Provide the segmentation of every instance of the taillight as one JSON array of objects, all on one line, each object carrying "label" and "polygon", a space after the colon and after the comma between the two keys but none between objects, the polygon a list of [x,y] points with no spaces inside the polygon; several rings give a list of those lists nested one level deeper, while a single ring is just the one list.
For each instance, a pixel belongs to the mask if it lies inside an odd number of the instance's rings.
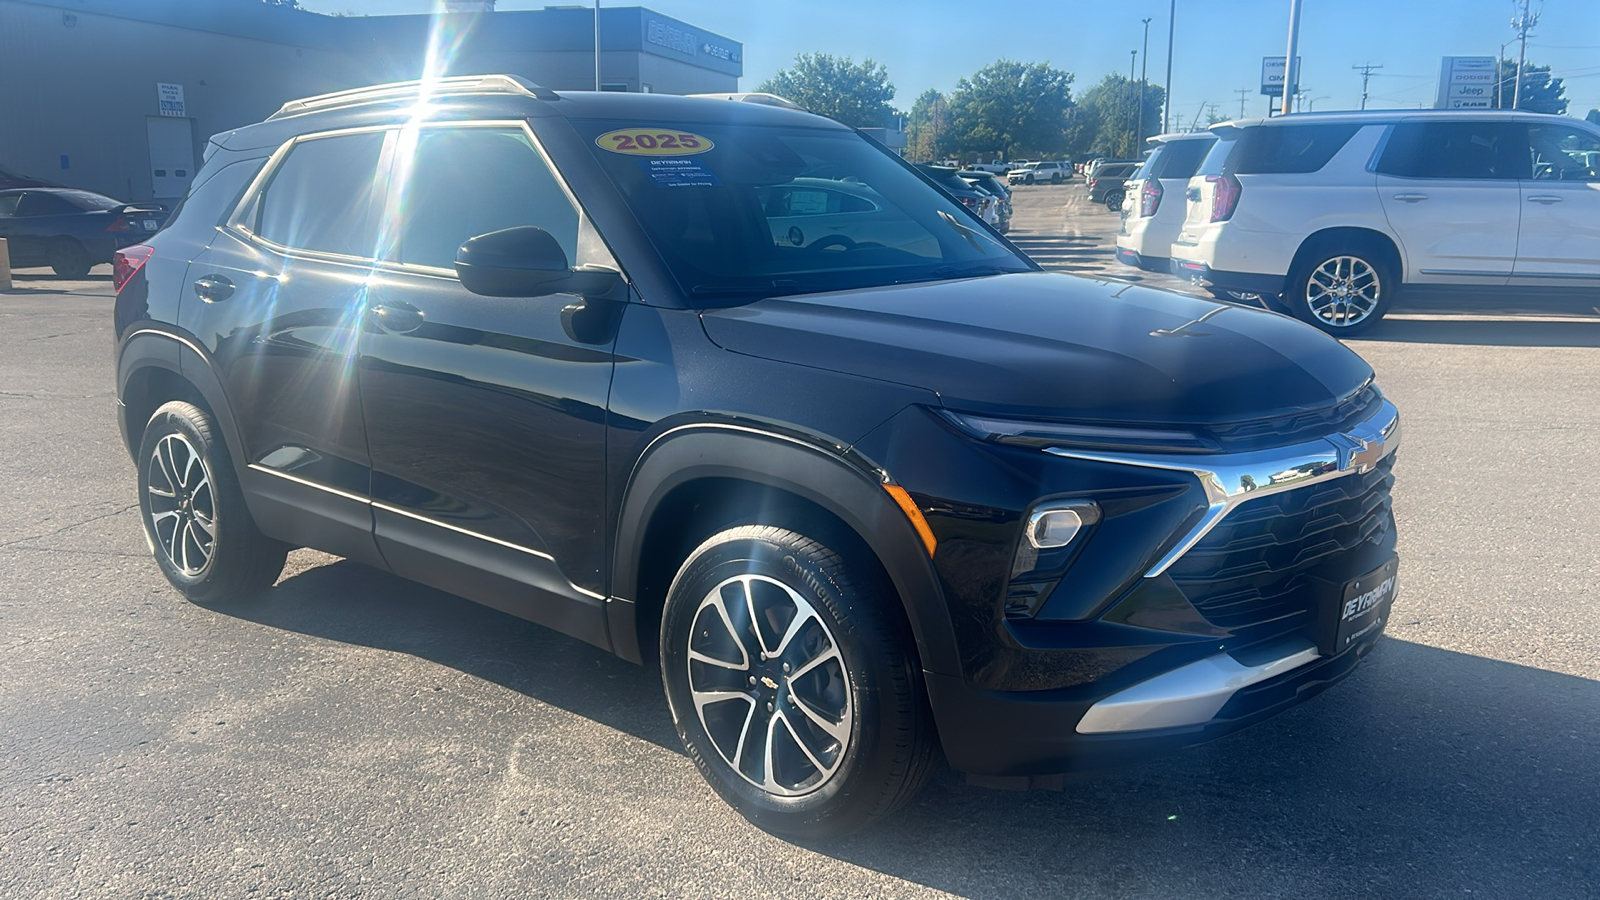
[{"label": "taillight", "polygon": [[113,263],[114,268],[113,275],[114,290],[119,293],[132,278],[146,263],[154,251],[153,247],[146,245],[136,245],[115,251]]},{"label": "taillight", "polygon": [[1234,213],[1242,191],[1242,186],[1235,176],[1227,174],[1219,176],[1208,176],[1207,181],[1214,183],[1212,208],[1210,222],[1219,222],[1229,220]]},{"label": "taillight", "polygon": [[1155,178],[1146,178],[1143,184],[1140,196],[1140,217],[1154,216],[1159,206],[1163,192],[1159,180]]},{"label": "taillight", "polygon": [[980,204],[978,198],[964,195],[959,198],[963,204],[970,209],[977,210]]}]

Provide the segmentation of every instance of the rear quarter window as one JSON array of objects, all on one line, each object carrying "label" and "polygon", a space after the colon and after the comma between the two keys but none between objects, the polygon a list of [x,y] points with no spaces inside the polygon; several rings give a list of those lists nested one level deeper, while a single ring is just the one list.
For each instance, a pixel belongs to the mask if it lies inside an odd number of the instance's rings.
[{"label": "rear quarter window", "polygon": [[1303,174],[1319,171],[1341,149],[1360,128],[1358,124],[1299,124],[1280,126],[1264,126],[1248,129],[1238,140],[1224,167],[1225,171],[1238,175],[1267,174]]},{"label": "rear quarter window", "polygon": [[1207,152],[1195,174],[1203,176],[1216,176],[1220,175],[1237,142],[1237,137],[1220,137]]},{"label": "rear quarter window", "polygon": [[1160,179],[1188,178],[1195,174],[1213,144],[1211,140],[1187,139],[1164,143],[1151,158],[1140,173],[1141,177],[1154,177]]}]

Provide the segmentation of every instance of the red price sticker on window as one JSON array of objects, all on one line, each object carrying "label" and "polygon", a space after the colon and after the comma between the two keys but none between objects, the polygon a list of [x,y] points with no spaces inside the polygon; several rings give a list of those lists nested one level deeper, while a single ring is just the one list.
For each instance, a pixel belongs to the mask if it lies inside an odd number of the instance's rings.
[{"label": "red price sticker on window", "polygon": [[628,128],[609,132],[600,136],[595,142],[603,149],[623,154],[643,156],[682,156],[705,152],[713,148],[713,141],[697,134],[650,128]]}]

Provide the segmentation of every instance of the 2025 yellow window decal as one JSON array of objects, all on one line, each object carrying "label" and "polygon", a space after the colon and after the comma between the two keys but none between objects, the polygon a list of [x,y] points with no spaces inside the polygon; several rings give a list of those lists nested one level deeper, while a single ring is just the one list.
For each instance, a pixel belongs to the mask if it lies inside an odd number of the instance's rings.
[{"label": "2025 yellow window decal", "polygon": [[612,131],[602,135],[596,139],[597,145],[609,151],[628,155],[645,156],[682,156],[706,152],[715,146],[709,138],[695,134],[656,128],[629,128]]}]

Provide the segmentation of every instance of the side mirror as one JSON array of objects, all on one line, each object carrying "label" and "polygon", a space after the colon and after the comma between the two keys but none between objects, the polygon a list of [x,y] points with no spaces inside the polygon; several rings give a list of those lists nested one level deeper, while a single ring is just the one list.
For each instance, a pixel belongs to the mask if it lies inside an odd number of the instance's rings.
[{"label": "side mirror", "polygon": [[473,237],[459,248],[455,264],[456,271],[464,287],[476,294],[495,297],[533,297],[559,293],[574,293],[593,295],[608,293],[621,280],[617,273],[608,271],[576,271],[572,269],[558,241],[546,231],[534,226],[518,226]]}]

